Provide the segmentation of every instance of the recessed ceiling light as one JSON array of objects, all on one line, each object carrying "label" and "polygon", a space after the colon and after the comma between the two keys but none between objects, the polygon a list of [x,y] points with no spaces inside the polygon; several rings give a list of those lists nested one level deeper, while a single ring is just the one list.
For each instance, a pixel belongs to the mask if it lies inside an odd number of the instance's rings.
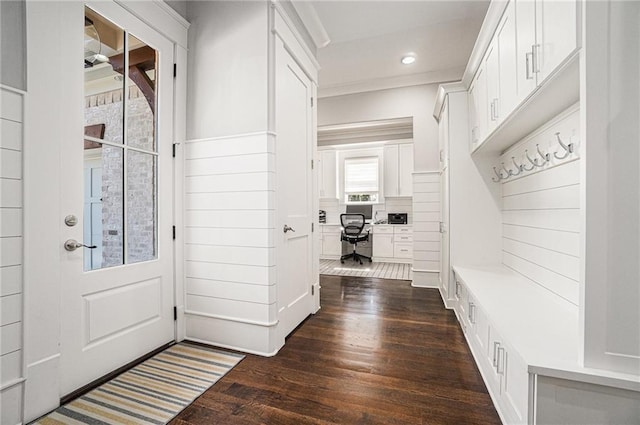
[{"label": "recessed ceiling light", "polygon": [[414,63],[416,59],[415,56],[409,55],[402,57],[401,62],[403,64],[408,65]]}]

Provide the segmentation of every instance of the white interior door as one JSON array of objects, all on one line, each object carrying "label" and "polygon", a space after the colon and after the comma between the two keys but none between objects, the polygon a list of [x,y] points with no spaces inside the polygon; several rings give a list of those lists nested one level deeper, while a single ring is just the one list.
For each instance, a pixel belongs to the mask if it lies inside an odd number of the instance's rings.
[{"label": "white interior door", "polygon": [[[174,339],[173,307],[174,303],[173,262],[171,231],[172,219],[173,44],[114,2],[95,2],[85,9],[84,34],[84,99],[77,99],[78,110],[68,111],[84,118],[84,127],[104,123],[104,132],[98,136],[85,134],[84,144],[78,127],[78,138],[65,140],[61,160],[61,203],[66,214],[77,217],[77,224],[62,225],[60,231],[62,289],[61,300],[60,394],[65,395]],[[67,250],[63,246],[69,239],[97,247]],[[86,156],[95,158],[92,164],[84,163]],[[68,24],[77,25],[80,36],[82,22]],[[87,240],[98,229],[101,234]],[[80,48],[80,43],[70,43],[73,48]],[[78,63],[68,66],[81,66],[78,52]],[[94,175],[87,178],[85,169]],[[93,211],[82,210],[88,205]]]},{"label": "white interior door", "polygon": [[278,38],[276,56],[276,123],[277,217],[275,233],[277,249],[277,302],[278,306],[279,334],[283,337],[287,335],[312,312],[313,300],[311,291],[312,249],[312,176],[311,163],[313,148],[313,128],[311,100],[312,94],[312,86],[310,80],[285,49],[282,43]]}]

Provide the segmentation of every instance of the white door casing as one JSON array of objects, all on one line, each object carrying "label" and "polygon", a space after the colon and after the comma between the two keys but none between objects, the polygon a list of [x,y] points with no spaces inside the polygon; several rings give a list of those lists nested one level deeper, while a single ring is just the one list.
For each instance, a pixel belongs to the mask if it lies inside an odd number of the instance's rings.
[{"label": "white door casing", "polygon": [[[158,57],[156,68],[156,142],[158,147],[157,166],[157,258],[154,260],[83,272],[83,248],[69,253],[62,247],[65,239],[83,240],[83,156],[82,129],[78,128],[78,139],[69,138],[63,142],[61,160],[61,202],[63,213],[76,215],[80,221],[73,227],[60,224],[61,289],[60,376],[60,395],[64,395],[175,339],[173,315],[174,297],[173,269],[174,265],[171,235],[173,187],[172,176],[173,100],[173,44],[120,6],[111,2],[87,3],[92,10],[116,24],[157,51]],[[78,26],[78,35],[82,34],[82,21],[68,24]],[[83,103],[78,102],[77,114],[81,118]]]},{"label": "white door casing", "polygon": [[[283,339],[313,311],[312,281],[312,232],[311,234],[313,195],[311,161],[313,157],[313,119],[311,101],[313,90],[311,81],[287,51],[280,39],[276,38],[276,107],[275,111],[276,129],[276,162],[277,204],[275,236],[277,255],[277,284],[278,336]],[[285,232],[285,225],[293,229]]]}]

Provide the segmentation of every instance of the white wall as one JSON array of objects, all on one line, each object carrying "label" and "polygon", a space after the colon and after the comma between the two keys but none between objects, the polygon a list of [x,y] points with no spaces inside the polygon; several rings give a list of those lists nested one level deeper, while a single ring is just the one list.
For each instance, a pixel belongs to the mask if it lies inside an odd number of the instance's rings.
[{"label": "white wall", "polygon": [[268,14],[268,2],[240,1],[200,1],[188,3],[188,18],[191,23],[189,31],[187,129],[187,139],[197,139],[263,131],[268,128]]},{"label": "white wall", "polygon": [[1,103],[0,112],[0,285],[0,412],[0,424],[15,424],[21,421],[21,402],[23,370],[23,197],[23,172],[22,167],[23,137],[23,97],[21,93],[14,92],[3,88],[0,92]]},{"label": "white wall", "polygon": [[414,165],[414,171],[438,171],[438,125],[432,115],[438,84],[424,85],[376,91],[340,96],[322,98],[318,100],[318,126],[406,117],[413,117]]},{"label": "white wall", "polygon": [[[521,141],[502,155],[501,160],[508,168],[515,170],[512,158],[519,164],[524,164],[529,168],[533,167],[526,158],[525,150],[529,151],[530,156],[540,161],[536,151],[537,144],[543,153],[549,153],[550,161],[529,171],[524,171],[519,175],[502,181],[502,238],[503,264],[577,306],[579,302],[580,278],[580,210],[579,113],[575,106],[569,114],[563,113],[560,120],[546,125]],[[556,140],[556,131],[566,143],[574,143],[575,152],[561,160],[555,158],[554,153],[561,157],[566,153]]]}]

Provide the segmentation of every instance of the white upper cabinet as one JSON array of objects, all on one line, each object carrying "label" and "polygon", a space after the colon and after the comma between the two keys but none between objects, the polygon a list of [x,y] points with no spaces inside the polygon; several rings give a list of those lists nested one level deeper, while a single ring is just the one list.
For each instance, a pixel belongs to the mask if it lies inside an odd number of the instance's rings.
[{"label": "white upper cabinet", "polygon": [[[538,88],[552,85],[547,83],[555,78],[548,78],[571,56],[578,46],[578,3],[574,0],[510,0],[506,6],[493,36],[469,86],[469,109],[471,129],[471,149],[476,150],[485,140],[500,138],[495,136],[503,131],[498,128],[512,117],[512,113],[528,102],[525,100]],[[546,104],[553,94],[546,93],[546,101],[539,109],[544,110],[554,109]],[[557,102],[559,111],[568,106],[561,102]],[[542,111],[540,121],[549,119]],[[486,118],[486,127],[482,127]]]},{"label": "white upper cabinet", "polygon": [[537,75],[534,71],[534,60],[533,56],[535,48],[535,0],[513,0],[515,8],[516,26],[516,52],[517,82],[517,103],[521,102],[537,87]]},{"label": "white upper cabinet", "polygon": [[393,145],[385,145],[383,153],[384,157],[384,185],[383,189],[385,197],[405,197],[412,196],[413,151],[413,144],[395,144]]},{"label": "white upper cabinet", "polygon": [[319,185],[319,194],[320,198],[337,198],[337,178],[336,155],[336,151],[332,150],[319,151],[318,181]]},{"label": "white upper cabinet", "polygon": [[469,89],[469,110],[471,138],[471,146],[473,150],[486,136],[487,132],[488,111],[487,107],[488,103],[487,96],[486,73],[485,74],[484,64],[481,64]]},{"label": "white upper cabinet", "polygon": [[509,112],[516,107],[517,89],[516,52],[516,40],[515,9],[513,1],[508,4],[498,28],[496,38],[498,46],[499,62],[499,99],[496,104],[495,111],[498,123],[502,122]]},{"label": "white upper cabinet", "polygon": [[499,54],[498,43],[495,39],[490,45],[485,56],[484,62],[486,75],[486,79],[487,99],[489,103],[487,123],[487,129],[489,133],[494,130],[498,123],[499,101],[499,86],[500,82],[499,67]]},{"label": "white upper cabinet", "polygon": [[541,82],[549,76],[577,47],[577,6],[575,1],[540,0],[535,3],[536,13],[536,31],[537,39],[535,61],[535,71],[540,73],[537,81]]}]

